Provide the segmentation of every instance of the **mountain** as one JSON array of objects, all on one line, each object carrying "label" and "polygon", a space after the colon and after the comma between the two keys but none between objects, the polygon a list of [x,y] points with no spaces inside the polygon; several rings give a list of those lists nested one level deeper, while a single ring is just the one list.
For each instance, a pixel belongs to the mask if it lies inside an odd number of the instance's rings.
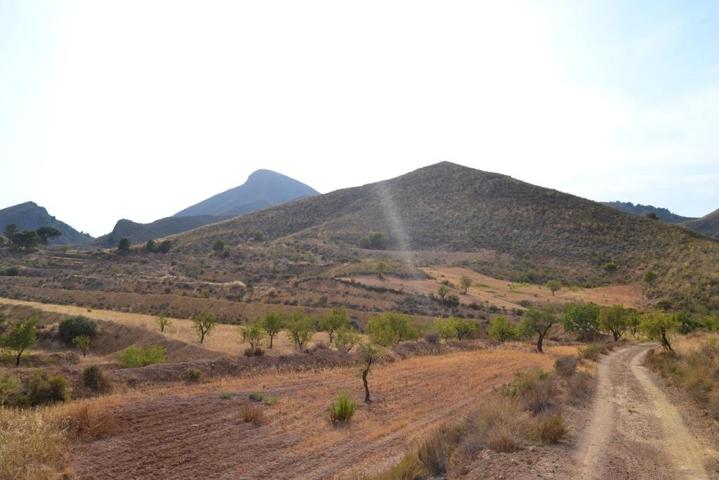
[{"label": "mountain", "polygon": [[63,222],[50,215],[44,207],[39,206],[33,202],[26,202],[0,210],[0,232],[4,231],[6,225],[11,224],[16,224],[19,230],[35,230],[41,227],[46,226],[52,227],[62,232],[61,236],[51,239],[50,244],[58,245],[77,244],[88,244],[92,242],[93,238],[88,234],[80,232]]},{"label": "mountain", "polygon": [[719,238],[719,209],[701,218],[688,221],[683,223],[682,225],[690,229],[698,232],[710,237]]},{"label": "mountain", "polygon": [[95,242],[97,245],[106,246],[116,246],[120,239],[127,238],[132,243],[143,243],[150,239],[154,240],[178,233],[184,232],[209,224],[232,218],[228,216],[197,215],[198,216],[174,217],[168,217],[145,224],[139,223],[126,219],[122,219],[117,222],[111,233],[98,237]]},{"label": "mountain", "polygon": [[602,202],[603,204],[627,213],[641,216],[645,216],[652,213],[656,215],[658,219],[666,223],[677,224],[695,219],[691,217],[684,217],[676,214],[665,208],[657,207],[650,205],[635,204],[628,202],[613,201],[611,202]]},{"label": "mountain", "polygon": [[690,298],[698,298],[719,304],[719,282],[713,269],[719,262],[719,244],[683,228],[625,213],[601,204],[571,195],[525,183],[510,177],[443,162],[390,180],[329,193],[249,214],[177,236],[176,248],[189,252],[208,251],[214,241],[220,239],[230,246],[248,242],[258,231],[266,241],[313,245],[319,242],[340,248],[361,246],[362,238],[373,232],[384,234],[389,249],[459,252],[474,253],[472,263],[479,269],[510,279],[546,279],[551,275],[571,283],[584,285],[640,281],[644,271],[652,270],[658,275],[657,281],[646,287],[653,298],[670,297],[678,303]]},{"label": "mountain", "polygon": [[257,170],[249,176],[244,184],[216,195],[183,210],[174,215],[176,217],[206,215],[236,216],[281,204],[289,201],[319,195],[316,190],[298,181],[284,175],[268,170]]}]

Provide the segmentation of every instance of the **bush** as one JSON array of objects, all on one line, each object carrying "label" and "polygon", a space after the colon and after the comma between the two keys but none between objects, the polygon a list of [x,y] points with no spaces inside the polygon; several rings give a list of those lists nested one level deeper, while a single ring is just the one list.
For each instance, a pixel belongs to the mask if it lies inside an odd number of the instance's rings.
[{"label": "bush", "polygon": [[566,423],[561,415],[558,414],[554,415],[550,415],[538,418],[534,426],[534,435],[537,440],[544,444],[554,444],[558,443],[566,437],[568,433],[568,429]]},{"label": "bush", "polygon": [[197,369],[193,368],[189,370],[188,370],[186,374],[185,375],[186,380],[191,383],[199,383],[202,379],[202,372]]},{"label": "bush", "polygon": [[566,378],[570,377],[575,374],[578,364],[578,359],[575,357],[568,356],[559,358],[555,362],[555,370],[559,376]]},{"label": "bush", "polygon": [[70,399],[70,395],[69,382],[63,377],[59,375],[49,377],[43,373],[37,372],[30,380],[27,387],[29,403],[33,406],[57,402],[64,402]]},{"label": "bush", "polygon": [[358,332],[348,327],[349,328],[343,328],[338,331],[335,340],[335,344],[338,350],[346,352],[350,352],[360,341],[361,338]]},{"label": "bush", "polygon": [[58,333],[61,340],[66,344],[71,345],[74,338],[83,335],[93,339],[96,335],[97,327],[95,322],[82,316],[65,319],[59,324]]},{"label": "bush", "polygon": [[20,406],[25,403],[26,400],[22,390],[22,384],[16,376],[9,374],[4,374],[0,373],[0,406]]},{"label": "bush", "polygon": [[579,358],[594,361],[598,361],[600,356],[608,353],[611,349],[609,345],[605,343],[595,342],[597,343],[592,343],[578,349]]},{"label": "bush", "polygon": [[518,328],[510,323],[506,317],[502,316],[497,316],[489,321],[488,335],[495,340],[501,342],[512,340],[518,337]]},{"label": "bush", "polygon": [[514,452],[520,447],[521,440],[526,434],[528,430],[526,419],[519,410],[515,402],[507,399],[494,398],[483,404],[481,408],[469,416],[465,429],[465,437],[462,442],[463,451],[472,455],[484,447],[500,452]]},{"label": "bush", "polygon": [[584,401],[590,397],[593,389],[594,381],[592,376],[585,372],[577,372],[566,380],[570,403],[577,405]]},{"label": "bush", "polygon": [[95,365],[84,368],[82,375],[82,380],[85,387],[94,392],[99,393],[109,392],[111,389],[110,381],[105,377],[99,367]]},{"label": "bush", "polygon": [[264,355],[264,351],[263,349],[258,347],[256,348],[248,347],[248,348],[244,350],[243,354],[247,357],[262,356]]},{"label": "bush", "polygon": [[355,401],[351,400],[346,392],[342,392],[338,396],[332,403],[329,410],[330,415],[330,419],[333,424],[340,423],[346,423],[350,421],[356,411],[357,405]]},{"label": "bush", "polygon": [[388,312],[379,316],[371,318],[368,322],[367,327],[367,331],[372,342],[382,346],[387,346],[398,343],[405,340],[413,340],[419,338],[419,329],[413,318],[407,315],[393,312]]},{"label": "bush", "polygon": [[549,374],[540,369],[529,370],[516,372],[512,381],[501,388],[500,393],[504,396],[512,398],[517,400],[521,408],[528,411],[534,415],[551,409],[554,405],[558,390],[553,377]]},{"label": "bush", "polygon": [[447,473],[452,455],[462,438],[462,429],[455,427],[444,426],[420,442],[417,451],[417,458],[428,473],[434,476],[439,476]]},{"label": "bush", "polygon": [[257,426],[261,425],[267,422],[266,416],[261,408],[257,406],[253,405],[243,405],[240,409],[240,415],[243,422],[247,423],[251,423]]},{"label": "bush", "polygon": [[161,346],[153,346],[145,348],[137,347],[128,347],[128,348],[120,353],[120,364],[122,368],[136,368],[154,364],[165,362],[165,349]]}]

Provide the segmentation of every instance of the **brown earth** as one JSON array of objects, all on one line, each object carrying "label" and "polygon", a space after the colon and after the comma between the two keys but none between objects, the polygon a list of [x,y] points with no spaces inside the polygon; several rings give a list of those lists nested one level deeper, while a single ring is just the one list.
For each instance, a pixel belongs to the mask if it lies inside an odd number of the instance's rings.
[{"label": "brown earth", "polygon": [[[349,427],[332,427],[327,416],[328,403],[344,389],[356,400],[361,401],[361,385],[356,368],[334,368],[309,372],[264,374],[250,378],[232,379],[194,387],[178,386],[147,392],[146,396],[115,408],[114,414],[122,428],[110,438],[83,445],[76,452],[74,466],[78,479],[244,479],[277,478],[315,479],[338,478],[360,472],[379,472],[397,462],[421,437],[440,424],[457,419],[471,408],[476,408],[483,394],[510,379],[516,370],[533,367],[549,368],[559,355],[572,353],[574,347],[550,347],[547,355],[515,350],[496,350],[454,353],[439,356],[415,358],[376,367],[369,379],[375,401],[369,406],[361,405]],[[275,406],[261,406],[269,421],[259,426],[242,422],[240,408],[248,403],[247,394],[254,391],[277,395],[279,400]]]},{"label": "brown earth", "polygon": [[591,421],[577,454],[578,470],[576,477],[583,480],[606,479],[719,479],[719,472],[706,466],[715,464],[719,454],[714,446],[696,430],[689,429],[680,412],[657,386],[648,370],[642,364],[645,354],[655,346],[646,344],[627,347],[604,358],[599,365],[599,384]]}]

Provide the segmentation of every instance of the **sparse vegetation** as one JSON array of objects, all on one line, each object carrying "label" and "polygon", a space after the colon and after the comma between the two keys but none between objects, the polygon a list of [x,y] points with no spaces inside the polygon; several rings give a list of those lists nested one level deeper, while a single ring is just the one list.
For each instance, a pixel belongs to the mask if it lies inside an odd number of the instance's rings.
[{"label": "sparse vegetation", "polygon": [[205,312],[193,317],[193,324],[198,336],[199,343],[203,344],[206,336],[216,327],[217,323],[217,319],[215,315],[211,313]]},{"label": "sparse vegetation", "polygon": [[157,321],[160,328],[160,331],[164,333],[166,328],[171,324],[171,323],[170,319],[164,316],[160,316]]},{"label": "sparse vegetation", "polygon": [[511,324],[505,316],[497,316],[490,320],[489,324],[488,333],[490,337],[500,342],[510,341],[516,339],[519,335],[517,326]]},{"label": "sparse vegetation", "polygon": [[81,351],[84,358],[89,351],[91,346],[92,341],[90,337],[86,335],[79,335],[72,339],[72,344]]},{"label": "sparse vegetation", "polygon": [[82,376],[83,385],[90,390],[97,393],[108,393],[112,388],[109,379],[107,379],[98,366],[94,365],[84,368]]},{"label": "sparse vegetation", "polygon": [[372,318],[368,321],[367,328],[367,332],[372,342],[382,346],[387,346],[398,343],[405,340],[413,340],[419,337],[420,333],[415,321],[409,316],[404,314],[388,312]]},{"label": "sparse vegetation", "polygon": [[28,319],[15,323],[10,329],[9,333],[0,338],[0,346],[9,349],[14,352],[15,362],[15,366],[19,366],[23,353],[37,342],[37,331],[36,326],[38,322],[34,319]]},{"label": "sparse vegetation", "polygon": [[348,423],[352,418],[357,408],[357,404],[352,400],[346,392],[341,392],[331,404],[329,409],[330,415],[330,419],[333,424],[340,423]]},{"label": "sparse vegetation", "polygon": [[273,341],[275,336],[280,332],[283,327],[284,321],[283,317],[277,313],[270,312],[265,315],[262,321],[261,325],[267,335],[269,339],[269,349],[273,349]]},{"label": "sparse vegetation", "polygon": [[311,319],[305,315],[300,313],[293,313],[286,318],[285,326],[295,346],[299,350],[304,350],[307,344],[311,338],[314,331],[313,325]]},{"label": "sparse vegetation", "polygon": [[267,423],[267,418],[263,411],[261,407],[254,405],[242,405],[240,408],[240,414],[242,421],[246,423],[250,423],[256,426],[259,426]]},{"label": "sparse vegetation", "polygon": [[158,346],[153,346],[144,348],[132,346],[126,349],[120,353],[119,358],[120,364],[122,368],[136,368],[164,362],[165,360],[165,351],[164,347]]}]

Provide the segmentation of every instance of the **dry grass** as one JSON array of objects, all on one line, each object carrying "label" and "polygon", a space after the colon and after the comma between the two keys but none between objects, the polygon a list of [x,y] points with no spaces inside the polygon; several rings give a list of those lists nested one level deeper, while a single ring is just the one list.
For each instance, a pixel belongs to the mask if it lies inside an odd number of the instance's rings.
[{"label": "dry grass", "polygon": [[92,401],[82,401],[70,404],[60,404],[52,406],[32,409],[13,409],[0,407],[0,480],[48,480],[63,477],[68,459],[68,451],[73,442],[93,440],[111,435],[117,431],[118,426],[109,409],[117,400],[96,399]]},{"label": "dry grass", "polygon": [[247,423],[251,423],[257,426],[267,423],[267,418],[262,408],[256,405],[244,405],[240,407],[240,416],[243,422]]}]

